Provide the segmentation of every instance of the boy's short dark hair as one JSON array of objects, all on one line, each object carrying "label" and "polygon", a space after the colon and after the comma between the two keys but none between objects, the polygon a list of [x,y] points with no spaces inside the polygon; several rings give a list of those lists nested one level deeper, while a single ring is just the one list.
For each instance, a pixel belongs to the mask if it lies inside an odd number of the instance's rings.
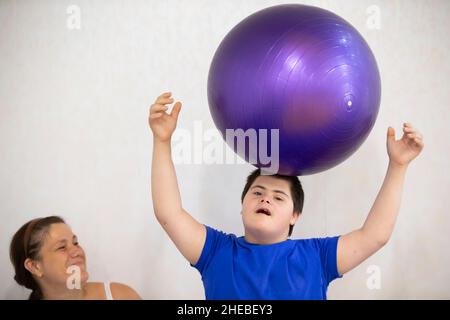
[{"label": "boy's short dark hair", "polygon": [[[297,212],[301,214],[303,208],[304,200],[304,192],[300,181],[297,176],[288,176],[276,174],[270,176],[290,182],[289,183],[290,185],[291,196],[293,200],[293,212]],[[261,175],[261,169],[256,169],[247,177],[247,181],[241,196],[241,204],[243,201],[245,196],[253,183],[257,177]],[[289,230],[288,236],[290,237],[292,233],[294,225],[290,225]]]}]

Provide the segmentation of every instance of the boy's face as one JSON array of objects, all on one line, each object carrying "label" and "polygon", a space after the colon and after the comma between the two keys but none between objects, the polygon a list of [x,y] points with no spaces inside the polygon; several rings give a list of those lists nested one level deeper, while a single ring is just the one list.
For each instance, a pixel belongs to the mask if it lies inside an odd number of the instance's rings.
[{"label": "boy's face", "polygon": [[289,182],[272,176],[258,176],[249,189],[243,200],[242,209],[242,215],[246,236],[254,241],[273,243],[285,240],[288,236],[289,226],[295,224],[300,214],[293,212],[293,200],[291,195]]}]

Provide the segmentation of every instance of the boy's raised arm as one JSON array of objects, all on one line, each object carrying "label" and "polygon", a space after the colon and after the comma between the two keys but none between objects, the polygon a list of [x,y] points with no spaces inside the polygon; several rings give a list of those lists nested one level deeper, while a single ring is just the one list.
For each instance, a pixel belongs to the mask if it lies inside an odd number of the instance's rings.
[{"label": "boy's raised arm", "polygon": [[399,210],[401,201],[401,197],[406,171],[409,164],[413,159],[419,155],[424,146],[421,134],[414,128],[409,123],[405,123],[403,129],[403,137],[399,140],[395,141],[395,132],[393,128],[388,128],[387,143],[387,149],[389,157],[389,164],[386,176],[382,186],[372,207],[364,224],[361,228],[339,238],[337,253],[337,257],[338,271],[341,275],[349,271],[357,266],[384,246],[391,237]]},{"label": "boy's raised arm", "polygon": [[151,182],[153,206],[155,215],[157,219],[181,253],[191,264],[195,265],[199,260],[206,238],[206,229],[204,225],[199,223],[187,212],[183,209],[175,170],[171,155],[171,137],[176,128],[177,121],[181,108],[181,102],[175,103],[171,113],[167,113],[168,108],[167,104],[173,103],[170,92],[163,94],[157,98],[155,102],[150,108],[149,121],[149,125],[153,133],[153,150],[151,176]]}]

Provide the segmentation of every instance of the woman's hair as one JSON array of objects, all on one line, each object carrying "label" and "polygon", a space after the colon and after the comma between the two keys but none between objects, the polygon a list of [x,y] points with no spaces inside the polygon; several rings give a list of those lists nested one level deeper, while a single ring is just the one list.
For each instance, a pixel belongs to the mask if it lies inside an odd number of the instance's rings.
[{"label": "woman's hair", "polygon": [[30,300],[38,300],[42,299],[42,293],[41,289],[31,273],[25,268],[24,263],[27,258],[34,260],[40,259],[40,251],[46,236],[52,224],[65,222],[61,217],[55,216],[50,216],[42,218],[38,218],[30,221],[23,225],[14,235],[11,241],[10,248],[10,258],[15,270],[14,280],[20,285],[32,290],[32,291],[29,297]]}]

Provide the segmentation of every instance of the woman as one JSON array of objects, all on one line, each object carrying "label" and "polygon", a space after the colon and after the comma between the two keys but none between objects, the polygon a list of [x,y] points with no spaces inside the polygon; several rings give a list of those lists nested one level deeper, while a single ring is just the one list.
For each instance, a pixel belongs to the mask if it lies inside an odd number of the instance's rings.
[{"label": "woman", "polygon": [[10,247],[10,257],[15,270],[14,278],[18,284],[32,290],[29,300],[52,299],[62,300],[69,299],[93,299],[97,300],[110,299],[140,299],[139,295],[130,287],[120,283],[105,283],[87,282],[88,278],[86,267],[86,259],[84,251],[78,242],[77,238],[62,218],[55,216],[33,219],[21,227],[14,235]]}]

